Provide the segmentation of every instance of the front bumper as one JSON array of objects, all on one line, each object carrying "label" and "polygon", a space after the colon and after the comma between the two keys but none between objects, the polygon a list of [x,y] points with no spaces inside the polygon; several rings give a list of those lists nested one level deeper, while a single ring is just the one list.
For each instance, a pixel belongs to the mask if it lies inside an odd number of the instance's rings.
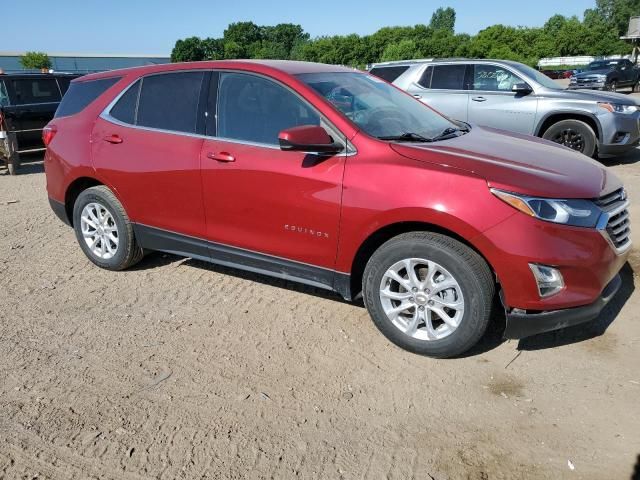
[{"label": "front bumper", "polygon": [[623,283],[619,273],[608,284],[598,299],[589,305],[579,307],[535,313],[528,313],[520,311],[507,313],[506,318],[506,328],[504,334],[505,339],[519,339],[541,333],[552,331],[587,322],[596,318],[618,291]]},{"label": "front bumper", "polygon": [[636,147],[640,144],[640,111],[631,114],[613,113],[607,113],[598,116],[602,132],[602,137],[598,147],[598,152],[600,156],[609,156],[621,154],[630,150]]}]

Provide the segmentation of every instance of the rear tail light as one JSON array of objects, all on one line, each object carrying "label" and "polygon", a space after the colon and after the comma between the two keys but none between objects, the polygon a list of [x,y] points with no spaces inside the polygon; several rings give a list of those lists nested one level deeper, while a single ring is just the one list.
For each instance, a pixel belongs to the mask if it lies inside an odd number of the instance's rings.
[{"label": "rear tail light", "polygon": [[49,145],[55,136],[57,132],[57,127],[54,125],[48,125],[44,127],[42,134],[42,139],[45,146],[46,147]]}]

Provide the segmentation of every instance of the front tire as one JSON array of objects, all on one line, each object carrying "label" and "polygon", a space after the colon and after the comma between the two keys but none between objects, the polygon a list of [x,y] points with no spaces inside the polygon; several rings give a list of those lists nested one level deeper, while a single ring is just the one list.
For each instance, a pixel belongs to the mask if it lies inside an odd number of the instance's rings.
[{"label": "front tire", "polygon": [[597,142],[596,135],[592,128],[585,122],[578,120],[561,120],[548,128],[541,137],[545,139],[560,144],[584,154],[592,158],[596,152]]},{"label": "front tire", "polygon": [[123,270],[135,264],[141,260],[144,254],[142,248],[137,244],[131,223],[122,205],[110,189],[105,186],[96,186],[83,191],[78,197],[74,205],[73,216],[73,225],[79,245],[85,254],[93,263],[102,268],[110,270]]},{"label": "front tire", "polygon": [[446,358],[461,354],[476,344],[486,331],[490,317],[495,287],[490,269],[482,257],[475,251],[458,241],[444,235],[427,232],[412,232],[400,235],[386,242],[370,257],[365,269],[363,279],[363,295],[365,304],[376,327],[394,344],[411,352],[437,358]]}]

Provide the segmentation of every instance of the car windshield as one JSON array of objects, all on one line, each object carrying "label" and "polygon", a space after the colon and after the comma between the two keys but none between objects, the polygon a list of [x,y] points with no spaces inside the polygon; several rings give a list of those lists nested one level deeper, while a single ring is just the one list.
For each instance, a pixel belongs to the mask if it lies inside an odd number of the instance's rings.
[{"label": "car windshield", "polygon": [[598,70],[609,69],[613,68],[617,65],[617,61],[612,62],[602,61],[596,61],[598,62],[593,62],[589,64],[589,70]]},{"label": "car windshield", "polygon": [[546,75],[539,71],[529,66],[522,64],[517,65],[517,70],[528,76],[534,80],[539,84],[546,88],[551,89],[563,90],[565,88],[558,83],[557,83]]},{"label": "car windshield", "polygon": [[297,77],[320,94],[368,135],[384,139],[413,140],[417,141],[434,139],[441,136],[445,132],[460,131],[459,126],[415,99],[382,80],[371,75],[354,72],[340,72],[336,73],[314,73],[297,75]]}]

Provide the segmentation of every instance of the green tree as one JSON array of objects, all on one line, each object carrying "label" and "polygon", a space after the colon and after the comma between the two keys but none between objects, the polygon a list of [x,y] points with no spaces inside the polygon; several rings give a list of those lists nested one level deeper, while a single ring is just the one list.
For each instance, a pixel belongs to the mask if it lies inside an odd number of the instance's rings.
[{"label": "green tree", "polygon": [[20,62],[22,66],[26,69],[50,69],[52,64],[50,58],[46,53],[40,52],[31,51],[26,53],[20,57]]},{"label": "green tree", "polygon": [[171,62],[177,62],[200,61],[206,59],[202,40],[196,36],[177,41],[171,54]]},{"label": "green tree", "polygon": [[383,61],[404,60],[416,58],[417,48],[416,43],[412,40],[406,39],[397,43],[393,43],[388,45],[383,52],[381,60]]},{"label": "green tree", "polygon": [[[596,8],[592,11],[604,20],[607,24],[613,28],[618,37],[626,34],[630,17],[640,15],[640,0],[596,0]],[[584,13],[587,17],[589,10]]]},{"label": "green tree", "polygon": [[220,60],[224,58],[224,42],[222,39],[210,38],[202,39],[201,46],[204,54],[204,58],[208,60]]},{"label": "green tree", "polygon": [[432,15],[430,23],[430,27],[435,30],[445,30],[453,33],[455,25],[456,17],[456,13],[453,8],[447,7],[449,8],[438,8]]}]

